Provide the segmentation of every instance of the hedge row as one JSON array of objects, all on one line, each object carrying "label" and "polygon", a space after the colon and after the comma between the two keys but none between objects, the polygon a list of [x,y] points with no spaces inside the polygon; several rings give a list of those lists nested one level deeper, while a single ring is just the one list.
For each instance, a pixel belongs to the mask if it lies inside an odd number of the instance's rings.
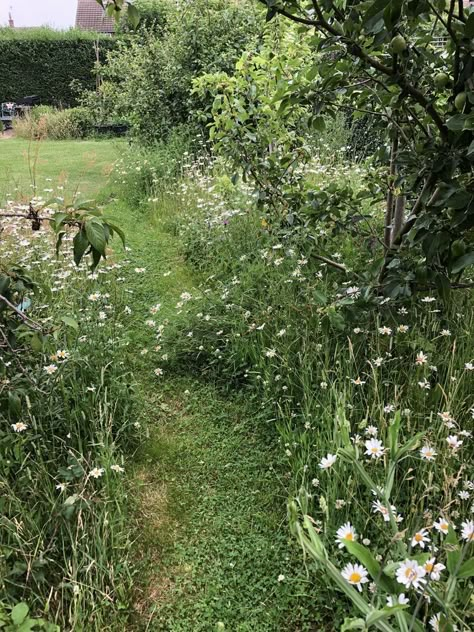
[{"label": "hedge row", "polygon": [[[70,33],[60,38],[52,38],[46,34],[42,37],[37,33],[32,33],[32,38],[3,38],[0,32],[0,102],[9,101],[16,101],[28,95],[38,95],[42,104],[60,106],[73,106],[77,104],[77,91],[71,85],[71,81],[85,88],[94,88],[96,79],[94,69],[96,59],[95,42],[88,34],[78,34],[72,37]],[[102,37],[98,40],[100,61],[105,60],[106,52],[115,46],[114,38]]]}]

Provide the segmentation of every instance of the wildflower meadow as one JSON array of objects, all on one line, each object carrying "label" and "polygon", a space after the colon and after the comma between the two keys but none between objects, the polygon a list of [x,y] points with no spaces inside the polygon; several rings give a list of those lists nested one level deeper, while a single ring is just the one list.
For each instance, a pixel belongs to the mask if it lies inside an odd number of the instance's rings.
[{"label": "wildflower meadow", "polygon": [[115,43],[96,66],[97,89],[75,88],[91,129],[126,123],[128,137],[59,138],[38,117],[38,128],[0,140],[0,624],[2,630],[208,632],[215,629],[243,632],[380,630],[386,632],[466,632],[474,626],[474,493],[472,437],[474,430],[474,288],[473,88],[474,10],[469,3],[389,0],[329,1],[113,0],[99,3],[115,21]]}]

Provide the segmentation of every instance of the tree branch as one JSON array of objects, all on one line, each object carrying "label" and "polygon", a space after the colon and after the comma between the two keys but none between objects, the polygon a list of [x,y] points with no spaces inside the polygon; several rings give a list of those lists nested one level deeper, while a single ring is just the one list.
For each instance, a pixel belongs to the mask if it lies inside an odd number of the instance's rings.
[{"label": "tree branch", "polygon": [[4,302],[7,306],[17,314],[26,324],[33,329],[41,331],[42,329],[40,325],[31,319],[19,309],[14,305],[4,296],[0,293],[0,301]]},{"label": "tree branch", "polygon": [[[395,253],[399,248],[402,242],[403,237],[409,232],[414,225],[424,204],[423,200],[427,192],[434,186],[438,179],[438,174],[431,173],[427,178],[421,191],[412,209],[409,217],[397,235],[394,234],[390,248],[387,252],[379,276],[379,283],[383,280],[389,264]],[[428,202],[428,206],[433,203],[439,193],[439,189],[436,189]]]},{"label": "tree branch", "polygon": [[395,132],[393,136],[391,147],[390,160],[389,177],[388,190],[386,204],[384,235],[384,244],[386,252],[390,248],[392,231],[392,225],[394,202],[394,188],[396,173],[396,161],[398,149],[398,133]]},{"label": "tree branch", "polygon": [[311,256],[316,259],[321,261],[328,265],[337,269],[347,274],[349,272],[347,268],[342,264],[340,264],[326,257],[312,253]]},{"label": "tree branch", "polygon": [[[299,17],[287,12],[283,9],[276,9],[277,12],[287,18],[296,22],[310,26],[320,31],[326,31],[336,37],[340,38],[350,54],[360,59],[376,70],[390,77],[418,103],[422,106],[432,119],[439,131],[443,143],[448,141],[448,131],[441,117],[432,103],[426,98],[424,94],[411,84],[407,80],[401,73],[394,73],[394,69],[380,62],[366,53],[358,43],[345,36],[325,20],[321,9],[317,0],[312,0],[315,11],[319,20],[311,20]],[[268,7],[266,0],[258,0],[263,4]]]}]

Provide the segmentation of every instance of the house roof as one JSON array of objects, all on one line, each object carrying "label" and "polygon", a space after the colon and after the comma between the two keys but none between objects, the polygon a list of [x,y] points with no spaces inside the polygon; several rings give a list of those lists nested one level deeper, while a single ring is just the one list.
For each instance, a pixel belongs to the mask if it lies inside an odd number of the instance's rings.
[{"label": "house roof", "polygon": [[94,0],[78,0],[75,26],[81,29],[95,31],[102,33],[114,33],[115,29],[115,24],[113,19],[105,15],[103,8]]}]

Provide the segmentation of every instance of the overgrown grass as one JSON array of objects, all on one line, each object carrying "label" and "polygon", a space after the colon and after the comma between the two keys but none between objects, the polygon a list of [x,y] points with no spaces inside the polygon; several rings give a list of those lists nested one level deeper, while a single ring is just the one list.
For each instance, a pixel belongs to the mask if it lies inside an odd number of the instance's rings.
[{"label": "overgrown grass", "polygon": [[[114,255],[106,268],[92,276],[69,265],[69,255],[55,262],[46,233],[18,232],[23,242],[17,250],[11,241],[6,256],[30,267],[41,288],[29,313],[51,333],[37,352],[28,351],[28,364],[40,377],[47,396],[31,398],[32,406],[20,417],[28,427],[16,433],[11,426],[18,419],[2,419],[2,446],[12,454],[10,469],[3,472],[5,497],[1,538],[3,570],[0,601],[28,601],[33,615],[43,614],[66,630],[209,630],[217,626],[240,630],[313,629],[325,616],[310,605],[315,595],[305,577],[297,549],[287,536],[284,501],[289,481],[281,477],[275,432],[259,402],[244,394],[227,395],[217,387],[166,369],[162,377],[153,372],[164,363],[159,324],[177,318],[175,306],[181,294],[199,283],[200,275],[191,273],[179,253],[179,239],[168,231],[181,207],[174,199],[158,218],[149,214],[150,201],[134,206],[116,202],[109,208],[128,235],[128,253]],[[75,177],[83,173],[82,143],[42,143],[49,156],[47,178],[38,170],[38,189],[54,187],[53,194],[68,198]],[[67,159],[69,188],[57,190],[56,171],[65,163],[64,147],[76,153]],[[103,179],[92,171],[85,190],[98,190]],[[105,161],[113,156],[113,144],[100,143]],[[59,368],[48,377],[44,368],[52,363]],[[168,173],[164,167],[157,158],[157,174]],[[152,328],[144,322],[152,318],[156,324]],[[113,189],[99,196],[107,200]],[[138,457],[130,458],[140,443]],[[17,191],[24,202],[29,196]],[[189,317],[183,312],[183,327]]]},{"label": "overgrown grass", "polygon": [[[50,230],[33,231],[23,222],[10,218],[0,218],[5,231],[0,245],[2,270],[21,270],[35,282],[35,291],[19,290],[16,299],[29,318],[9,346],[2,336],[0,443],[2,466],[0,474],[2,516],[0,520],[0,601],[5,603],[28,602],[32,613],[42,613],[62,629],[123,630],[133,574],[128,562],[131,543],[130,523],[127,514],[127,490],[123,479],[125,452],[132,452],[140,433],[132,423],[133,379],[122,357],[127,341],[125,330],[127,318],[123,285],[119,279],[123,265],[109,265],[92,275],[84,263],[77,269],[72,260],[71,236],[65,236],[60,256],[56,259]],[[80,174],[89,192],[96,191],[108,180],[76,146],[47,145],[47,171],[42,172],[43,153],[37,156],[36,186],[52,187],[57,201],[74,195],[72,180]],[[113,145],[101,145],[103,164],[114,157]],[[28,168],[18,159],[15,164],[24,187]],[[13,193],[20,203],[32,198],[27,188]],[[27,143],[4,141],[19,152]],[[75,155],[64,156],[64,150],[74,147]],[[8,213],[15,212],[15,204],[8,205]],[[87,167],[94,175],[88,183]]]},{"label": "overgrown grass", "polygon": [[[371,266],[371,253],[360,249],[356,234],[342,234],[333,241],[317,225],[291,226],[259,214],[248,191],[233,187],[229,181],[194,166],[190,174],[155,202],[157,216],[169,215],[182,242],[182,252],[199,272],[201,283],[184,291],[176,304],[174,316],[165,320],[161,340],[167,358],[159,365],[164,371],[195,372],[228,387],[237,387],[260,398],[266,428],[275,423],[280,435],[280,457],[286,463],[293,526],[302,515],[310,515],[317,539],[319,533],[338,574],[350,562],[379,558],[391,578],[404,559],[415,559],[431,582],[427,590],[435,606],[411,590],[407,612],[396,616],[399,628],[427,626],[436,615],[466,627],[472,619],[469,584],[472,484],[467,466],[473,458],[471,449],[473,356],[472,352],[473,311],[470,291],[458,291],[447,302],[426,290],[406,301],[389,301],[382,296],[365,294],[351,273],[343,274],[326,266],[317,257],[319,244],[350,271],[355,257]],[[364,598],[367,608],[384,608],[388,584],[379,584],[379,571],[372,571],[373,588]],[[365,548],[355,551],[334,546],[338,528],[348,524]],[[461,537],[445,543],[435,524],[441,519],[456,527]],[[320,596],[330,590],[331,574],[318,570],[313,577]],[[422,565],[435,557],[444,572],[435,580]],[[467,562],[457,580],[461,562],[454,566],[450,546]],[[342,616],[345,601],[338,598],[332,617]],[[339,167],[337,177],[352,178],[350,168]],[[404,589],[398,580],[389,585],[396,596]],[[324,166],[315,170],[322,187],[325,181]],[[426,533],[426,544],[418,549],[418,533]],[[128,184],[133,187],[132,171]]]}]

